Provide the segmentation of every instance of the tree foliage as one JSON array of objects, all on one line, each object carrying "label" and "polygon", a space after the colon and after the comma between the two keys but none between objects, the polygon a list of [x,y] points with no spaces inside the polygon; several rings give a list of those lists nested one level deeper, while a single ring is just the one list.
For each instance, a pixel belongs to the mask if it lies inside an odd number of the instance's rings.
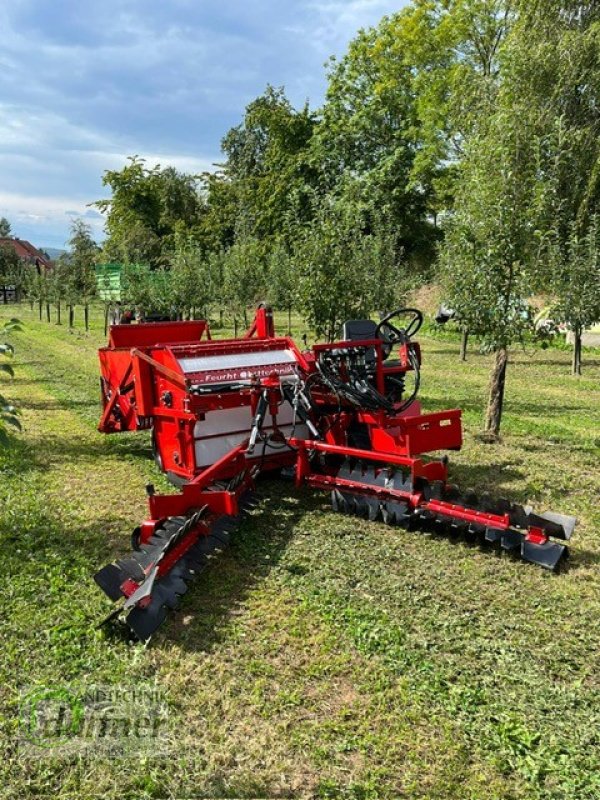
[{"label": "tree foliage", "polygon": [[95,267],[100,251],[98,246],[92,237],[90,226],[80,219],[73,222],[71,228],[71,235],[69,241],[69,251],[66,257],[68,279],[74,296],[80,298],[85,304],[96,293],[96,282]]},{"label": "tree foliage", "polygon": [[[347,319],[367,317],[381,300],[381,283],[382,277],[390,287],[399,277],[396,264],[388,262],[386,274],[382,276],[382,241],[375,233],[365,233],[361,227],[362,219],[351,210],[333,204],[328,207],[322,206],[311,224],[306,227],[299,239],[294,256],[295,271],[297,276],[297,304],[318,336],[324,336],[330,341],[339,335],[342,324]],[[393,306],[393,288],[389,289],[388,299]],[[388,251],[387,256],[394,260],[394,254]]]},{"label": "tree foliage", "polygon": [[0,217],[0,238],[7,238],[11,236],[11,225],[6,217]]},{"label": "tree foliage", "polygon": [[293,109],[283,90],[268,86],[265,92],[247,106],[242,123],[229,131],[222,140],[222,149],[226,157],[222,175],[234,188],[235,233],[264,242],[267,250],[275,239],[289,235],[289,220],[306,219],[308,204],[307,195],[316,176],[306,156],[316,123],[316,116],[306,105],[299,111]]},{"label": "tree foliage", "polygon": [[223,295],[226,308],[236,323],[242,316],[247,321],[247,308],[264,299],[266,293],[267,281],[266,266],[259,242],[255,237],[249,237],[238,241],[222,255]]},{"label": "tree foliage", "polygon": [[522,4],[521,14],[507,53],[507,83],[511,88],[511,101],[525,108],[542,146],[539,164],[539,186],[537,197],[540,244],[538,264],[539,285],[555,297],[553,313],[558,320],[569,324],[574,334],[574,373],[581,372],[581,331],[600,318],[600,310],[597,300],[598,273],[595,253],[600,206],[600,9],[596,3],[571,0],[553,0],[547,3]]},{"label": "tree foliage", "polygon": [[0,245],[0,284],[7,285],[15,285],[18,292],[26,284],[26,273],[28,265],[19,258],[14,248],[9,245]]},{"label": "tree foliage", "polygon": [[208,312],[210,307],[219,293],[219,288],[214,276],[211,261],[194,238],[187,236],[183,236],[178,239],[172,262],[171,274],[172,304],[178,315],[192,317],[196,311],[200,311],[204,316],[208,316]]},{"label": "tree foliage", "polygon": [[515,122],[511,114],[499,111],[490,122],[486,134],[471,141],[461,171],[462,182],[454,213],[447,223],[442,257],[448,302],[469,331],[479,338],[485,348],[493,351],[508,347],[521,338],[529,326],[528,300],[532,284],[532,218],[531,207],[535,184],[535,144],[521,124]]},{"label": "tree foliage", "polygon": [[128,263],[146,263],[152,266],[164,265],[174,249],[177,232],[192,230],[198,223],[202,208],[198,185],[198,176],[184,174],[171,167],[162,168],[159,164],[149,169],[143,159],[133,155],[123,169],[105,171],[102,183],[111,189],[111,198],[95,202],[96,207],[106,215],[106,225],[107,239],[104,247],[107,260],[118,260]]}]

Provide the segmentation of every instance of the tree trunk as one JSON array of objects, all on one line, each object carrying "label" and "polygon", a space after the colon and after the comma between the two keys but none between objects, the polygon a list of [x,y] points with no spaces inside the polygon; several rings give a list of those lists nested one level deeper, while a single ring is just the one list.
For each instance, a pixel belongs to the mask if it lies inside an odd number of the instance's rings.
[{"label": "tree trunk", "polygon": [[219,314],[219,327],[222,328],[223,326],[223,318],[224,314],[223,309],[220,309]]},{"label": "tree trunk", "polygon": [[43,302],[41,299],[37,302],[39,302],[39,320],[42,321],[43,315]]},{"label": "tree trunk", "polygon": [[84,314],[85,328],[86,332],[89,331],[89,305],[85,303],[84,310]]},{"label": "tree trunk", "polygon": [[104,336],[106,337],[108,331],[109,311],[110,307],[108,304],[105,306],[104,323]]},{"label": "tree trunk", "polygon": [[61,326],[61,303],[59,300],[56,305],[57,315],[57,324]]},{"label": "tree trunk", "polygon": [[504,346],[496,351],[495,360],[491,375],[490,381],[488,407],[486,413],[484,434],[491,439],[497,439],[499,435],[502,416],[504,398],[506,371],[508,359],[508,354],[507,350]]},{"label": "tree trunk", "polygon": [[69,306],[69,327],[72,328],[74,327],[74,307],[71,303]]},{"label": "tree trunk", "polygon": [[244,324],[247,329],[248,326],[247,311],[245,307],[243,311]]},{"label": "tree trunk", "polygon": [[238,329],[238,325],[237,318],[235,317],[233,318],[234,330],[234,338],[237,338]]},{"label": "tree trunk", "polygon": [[291,306],[288,306],[288,333],[291,337],[291,320],[292,310]]},{"label": "tree trunk", "polygon": [[572,375],[581,375],[582,373],[581,365],[582,347],[582,327],[577,325],[574,329],[574,338],[572,362]]},{"label": "tree trunk", "polygon": [[34,309],[34,300],[32,299],[31,298],[29,302],[30,304],[30,309],[32,313]]},{"label": "tree trunk", "polygon": [[467,354],[469,331],[465,326],[462,330],[461,344],[460,351],[460,360],[464,362],[467,360]]},{"label": "tree trunk", "polygon": [[51,319],[50,310],[50,303],[46,303],[46,318],[48,323],[50,323]]}]

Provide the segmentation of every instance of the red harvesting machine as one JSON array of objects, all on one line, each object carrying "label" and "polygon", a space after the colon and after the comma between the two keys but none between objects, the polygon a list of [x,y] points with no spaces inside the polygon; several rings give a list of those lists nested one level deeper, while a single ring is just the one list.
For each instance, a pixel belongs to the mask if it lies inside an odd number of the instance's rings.
[{"label": "red harvesting machine", "polygon": [[107,619],[123,614],[136,637],[146,641],[164,620],[168,609],[176,607],[190,579],[204,568],[210,555],[224,546],[246,510],[255,505],[253,491],[258,474],[277,471],[295,479],[295,485],[330,492],[333,510],[407,528],[443,534],[503,550],[548,569],[556,569],[569,553],[563,542],[571,537],[576,519],[555,513],[535,514],[531,508],[461,490],[448,482],[447,457],[422,459],[424,452],[461,449],[461,410],[422,414],[418,398],[421,352],[414,338],[424,319],[416,309],[398,309],[377,323],[368,319],[345,322],[341,341],[300,350],[289,336],[276,336],[270,307],[260,306],[251,329],[241,338],[213,340],[206,321],[165,322],[112,326],[108,346],[100,350],[103,412],[98,430],[108,433],[151,429],[156,463],[180,491],[161,495],[148,485],[149,517],[132,533],[132,554],[99,570],[94,579],[118,607]]}]

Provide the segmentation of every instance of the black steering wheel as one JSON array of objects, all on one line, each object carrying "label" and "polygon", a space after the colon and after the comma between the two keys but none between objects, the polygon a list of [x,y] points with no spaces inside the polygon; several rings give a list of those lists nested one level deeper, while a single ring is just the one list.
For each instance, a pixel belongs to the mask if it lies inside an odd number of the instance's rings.
[{"label": "black steering wheel", "polygon": [[[422,312],[417,309],[411,308],[399,308],[389,313],[382,318],[378,324],[375,331],[375,337],[381,339],[383,343],[382,349],[384,358],[388,357],[394,345],[398,343],[405,343],[415,336],[422,326],[424,318]],[[405,327],[400,328],[389,321],[398,317],[405,317],[410,316],[408,323]]]}]

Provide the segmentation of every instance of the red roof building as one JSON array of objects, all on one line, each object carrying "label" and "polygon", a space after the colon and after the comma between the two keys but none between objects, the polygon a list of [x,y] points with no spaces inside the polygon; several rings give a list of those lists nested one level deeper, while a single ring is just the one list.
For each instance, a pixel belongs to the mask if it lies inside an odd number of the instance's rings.
[{"label": "red roof building", "polygon": [[52,263],[44,253],[36,248],[28,241],[10,237],[8,238],[0,238],[0,247],[12,247],[19,258],[37,267],[39,272],[52,269]]}]

